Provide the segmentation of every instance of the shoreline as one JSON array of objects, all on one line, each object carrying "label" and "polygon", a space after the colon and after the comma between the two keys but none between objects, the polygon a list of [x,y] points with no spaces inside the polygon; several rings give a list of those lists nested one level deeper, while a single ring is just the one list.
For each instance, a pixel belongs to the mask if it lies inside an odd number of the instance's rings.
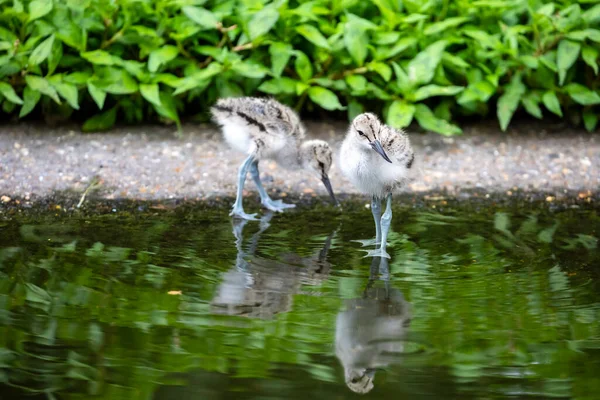
[{"label": "shoreline", "polygon": [[[173,127],[145,126],[119,128],[107,133],[84,134],[77,130],[63,127],[51,128],[42,125],[18,124],[0,126],[0,208],[17,200],[34,204],[59,196],[78,200],[88,187],[88,199],[112,201],[215,202],[233,197],[236,189],[237,170],[244,156],[227,148],[216,128],[210,125],[184,125],[183,138],[176,138]],[[579,130],[534,124],[518,124],[504,134],[491,124],[475,124],[465,128],[465,134],[448,138],[432,133],[410,133],[421,174],[405,191],[408,196],[425,197],[443,196],[468,200],[475,193],[510,197],[517,192],[556,198],[572,197],[595,199],[600,188],[600,136]],[[292,198],[302,203],[328,195],[319,179],[301,171],[288,172],[278,169],[274,162],[265,161],[260,164],[262,180],[273,198]],[[346,125],[339,122],[308,122],[307,127],[308,136],[328,140],[334,148],[334,156],[338,156]],[[336,160],[330,174],[334,191],[340,198],[361,197],[340,172]],[[258,197],[254,185],[249,178],[244,195],[250,198]],[[89,188],[96,178],[100,184]]]}]

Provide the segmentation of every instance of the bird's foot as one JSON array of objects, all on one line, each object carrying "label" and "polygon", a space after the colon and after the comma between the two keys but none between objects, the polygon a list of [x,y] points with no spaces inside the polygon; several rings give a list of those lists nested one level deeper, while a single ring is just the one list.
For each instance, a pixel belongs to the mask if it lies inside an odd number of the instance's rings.
[{"label": "bird's foot", "polygon": [[248,214],[243,211],[243,209],[239,209],[233,208],[229,215],[235,218],[239,218],[247,220],[258,220],[258,218],[256,218],[257,213],[252,214]]},{"label": "bird's foot", "polygon": [[391,258],[389,254],[387,253],[385,249],[378,248],[374,250],[362,250],[367,252],[367,254],[362,258],[371,257],[377,257],[386,258],[390,259]]},{"label": "bird's foot", "polygon": [[353,242],[361,243],[363,248],[364,247],[375,246],[379,246],[381,241],[374,238],[372,239],[356,240],[350,240]]},{"label": "bird's foot", "polygon": [[281,200],[278,200],[266,199],[262,201],[262,205],[266,208],[272,211],[279,212],[283,212],[285,209],[290,208],[294,208],[296,204],[289,204],[285,203]]}]

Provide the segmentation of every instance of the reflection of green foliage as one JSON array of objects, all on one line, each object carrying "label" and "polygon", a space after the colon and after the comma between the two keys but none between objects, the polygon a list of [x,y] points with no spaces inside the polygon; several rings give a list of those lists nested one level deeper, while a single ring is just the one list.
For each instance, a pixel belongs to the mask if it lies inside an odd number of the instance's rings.
[{"label": "reflection of green foliage", "polygon": [[[363,211],[346,215],[332,243],[328,259],[333,266],[329,278],[317,285],[302,284],[293,299],[292,310],[264,320],[210,314],[210,304],[223,274],[235,264],[236,251],[229,221],[221,222],[211,217],[172,215],[145,218],[101,216],[84,220],[25,220],[7,224],[0,234],[0,381],[24,391],[67,397],[149,399],[161,388],[187,384],[189,379],[204,382],[206,396],[228,389],[250,393],[258,387],[241,382],[262,382],[273,387],[281,397],[300,398],[304,393],[293,389],[285,370],[307,382],[319,382],[314,389],[320,393],[347,393],[333,349],[336,318],[344,299],[360,297],[368,280],[370,259],[364,259],[351,240],[371,235],[372,221]],[[417,370],[437,381],[437,367],[443,368],[443,378],[468,398],[470,393],[506,394],[516,389],[548,396],[575,396],[591,398],[600,388],[600,301],[597,271],[588,268],[599,263],[596,232],[600,219],[594,212],[570,210],[552,215],[539,210],[524,217],[504,209],[490,216],[484,212],[465,214],[459,210],[443,215],[425,211],[396,212],[390,240],[392,286],[402,291],[411,305],[413,317],[409,330],[410,336],[427,349],[426,355],[406,357],[399,366],[391,367],[384,388],[402,381],[401,375]],[[286,253],[306,257],[318,251],[339,222],[321,217],[314,225],[315,213],[274,219],[258,241],[257,256],[274,260]],[[407,388],[400,385],[379,394],[387,399]],[[249,223],[244,233],[247,240],[259,228]],[[197,378],[179,374],[203,371]]]}]

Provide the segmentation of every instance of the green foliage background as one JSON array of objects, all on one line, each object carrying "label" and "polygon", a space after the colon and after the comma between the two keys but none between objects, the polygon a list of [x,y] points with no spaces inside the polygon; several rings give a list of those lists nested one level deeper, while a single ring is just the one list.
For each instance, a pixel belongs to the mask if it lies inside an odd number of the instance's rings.
[{"label": "green foliage background", "polygon": [[208,107],[220,96],[272,95],[304,112],[325,111],[337,117],[347,113],[348,119],[365,110],[379,112],[392,126],[405,127],[415,120],[422,128],[449,135],[462,132],[454,122],[467,117],[497,116],[501,129],[506,129],[515,111],[522,110],[539,119],[554,115],[594,130],[598,121],[599,88],[598,59],[600,48],[600,4],[594,0],[548,2],[539,0],[316,0],[312,1],[216,0],[0,0],[0,99],[3,115],[22,118],[34,112],[61,119],[85,119],[84,131],[108,129],[119,119],[135,124],[154,116],[180,124],[181,115],[194,115],[206,120]]}]

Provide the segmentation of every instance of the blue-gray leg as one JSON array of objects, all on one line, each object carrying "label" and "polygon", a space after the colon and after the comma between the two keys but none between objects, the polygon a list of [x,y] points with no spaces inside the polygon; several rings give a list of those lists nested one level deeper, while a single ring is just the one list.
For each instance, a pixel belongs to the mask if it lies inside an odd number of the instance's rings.
[{"label": "blue-gray leg", "polygon": [[371,209],[375,223],[376,227],[376,245],[379,245],[381,240],[381,200],[375,196],[373,196],[371,205]]},{"label": "blue-gray leg", "polygon": [[381,257],[390,258],[389,254],[386,252],[387,238],[389,231],[391,223],[392,217],[392,195],[388,193],[386,204],[386,209],[384,213],[381,218],[381,244],[379,249],[373,250],[368,252],[367,256],[377,256]]},{"label": "blue-gray leg", "polygon": [[376,228],[376,235],[375,239],[357,240],[353,240],[353,241],[361,243],[363,247],[374,245],[379,248],[381,241],[381,199],[373,195],[371,205],[371,209]]},{"label": "blue-gray leg", "polygon": [[241,165],[239,169],[238,176],[238,184],[236,200],[232,209],[229,215],[232,216],[236,216],[245,219],[252,220],[256,220],[255,214],[246,214],[243,209],[242,203],[243,199],[243,190],[247,174],[252,164],[255,160],[253,155],[250,155]]},{"label": "blue-gray leg", "polygon": [[270,210],[277,212],[281,212],[287,208],[292,208],[296,205],[283,203],[281,200],[272,200],[264,188],[262,184],[260,179],[260,175],[258,167],[258,160],[256,160],[251,164],[250,171],[253,179],[258,189],[261,198],[261,202],[264,207]]}]

